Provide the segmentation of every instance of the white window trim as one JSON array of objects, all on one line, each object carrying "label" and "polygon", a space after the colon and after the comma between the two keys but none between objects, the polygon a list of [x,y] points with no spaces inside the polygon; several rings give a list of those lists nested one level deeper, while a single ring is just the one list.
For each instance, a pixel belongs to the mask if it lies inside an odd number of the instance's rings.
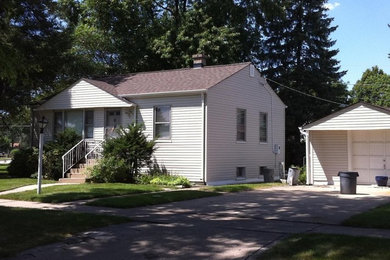
[{"label": "white window trim", "polygon": [[[153,139],[156,141],[154,142],[163,143],[171,143],[172,141],[172,105],[156,105],[154,106],[153,107]],[[160,122],[156,123],[156,107],[169,107],[170,111],[169,120],[171,121],[167,122]],[[156,136],[156,124],[166,124],[168,123],[169,125],[169,138],[167,139],[157,139]]]},{"label": "white window trim", "polygon": [[[259,143],[262,144],[268,144],[269,140],[268,131],[268,112],[261,112],[260,110],[259,115]],[[266,140],[265,142],[260,140],[261,136],[261,115],[264,114],[266,115]]]}]

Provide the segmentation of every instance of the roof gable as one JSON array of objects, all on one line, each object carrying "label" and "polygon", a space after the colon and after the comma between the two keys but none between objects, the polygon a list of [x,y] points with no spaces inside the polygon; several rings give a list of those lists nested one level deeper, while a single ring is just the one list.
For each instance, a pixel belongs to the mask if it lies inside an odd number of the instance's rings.
[{"label": "roof gable", "polygon": [[386,129],[390,129],[390,110],[385,108],[369,104],[363,102],[359,102],[329,115],[312,123],[302,127],[305,130],[365,130]]},{"label": "roof gable", "polygon": [[77,82],[68,88],[64,90],[47,101],[37,108],[36,110],[76,109],[86,108],[107,107],[129,107],[133,105],[132,103],[114,95],[115,94],[108,92],[114,90],[108,86],[103,86],[107,88],[105,89],[95,86],[94,81],[82,79]]}]

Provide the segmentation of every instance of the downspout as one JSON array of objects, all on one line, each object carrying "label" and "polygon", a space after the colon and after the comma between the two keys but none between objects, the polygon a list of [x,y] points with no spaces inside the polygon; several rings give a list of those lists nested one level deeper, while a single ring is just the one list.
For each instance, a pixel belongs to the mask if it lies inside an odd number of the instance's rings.
[{"label": "downspout", "polygon": [[313,184],[311,167],[310,162],[310,149],[309,132],[306,132],[308,131],[302,129],[302,127],[300,127],[298,128],[302,136],[303,134],[305,142],[306,158],[306,183],[307,185],[311,185]]},{"label": "downspout", "polygon": [[207,149],[206,151],[207,145],[207,111],[206,96],[205,92],[201,92],[201,99],[202,119],[202,156],[201,154],[202,160],[203,182],[205,186],[207,183]]}]

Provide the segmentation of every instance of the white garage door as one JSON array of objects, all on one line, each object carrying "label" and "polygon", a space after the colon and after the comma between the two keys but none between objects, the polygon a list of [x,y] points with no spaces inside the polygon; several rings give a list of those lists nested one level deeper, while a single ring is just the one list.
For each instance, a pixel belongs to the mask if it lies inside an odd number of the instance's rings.
[{"label": "white garage door", "polygon": [[367,130],[365,131],[352,131],[352,170],[359,172],[358,183],[361,184],[375,184],[375,176],[380,175],[390,176],[390,130]]}]

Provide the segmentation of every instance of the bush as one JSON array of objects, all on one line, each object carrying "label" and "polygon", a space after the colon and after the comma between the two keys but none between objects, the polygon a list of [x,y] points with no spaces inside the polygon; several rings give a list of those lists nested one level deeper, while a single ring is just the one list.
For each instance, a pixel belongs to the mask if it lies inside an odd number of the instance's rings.
[{"label": "bush", "polygon": [[135,177],[135,182],[138,184],[150,184],[151,181],[154,177],[155,179],[155,176],[150,174],[144,173],[146,174],[140,174]]},{"label": "bush", "polygon": [[130,178],[127,172],[128,168],[125,161],[122,159],[117,159],[113,157],[105,157],[100,160],[98,164],[93,167],[89,169],[89,177],[90,181],[99,183],[114,182],[129,182]]},{"label": "bush", "polygon": [[38,165],[38,150],[33,148],[29,148],[27,149],[23,149],[13,150],[12,154],[13,158],[13,159],[7,169],[9,174],[13,177],[29,177],[37,171]]},{"label": "bush", "polygon": [[55,140],[47,143],[44,147],[43,162],[43,174],[44,178],[57,180],[62,177],[62,155],[66,153],[70,149],[81,140],[81,138],[74,129],[67,128],[62,132],[57,135]]},{"label": "bush", "polygon": [[163,185],[172,186],[176,186],[180,185],[184,187],[191,187],[190,183],[188,179],[182,176],[172,175],[158,175],[160,176],[155,176],[150,182],[150,184]]},{"label": "bush", "polygon": [[300,174],[298,178],[298,183],[301,185],[305,185],[306,183],[306,166],[302,166],[304,167],[299,167],[300,171]]},{"label": "bush", "polygon": [[155,150],[154,145],[155,145],[154,141],[148,141],[146,136],[144,134],[142,125],[138,124],[139,125],[130,125],[126,128],[120,127],[117,131],[118,137],[107,140],[104,145],[104,149],[103,156],[107,158],[116,158],[112,161],[118,160],[122,160],[127,168],[127,173],[129,177],[129,182],[134,182],[135,178],[140,172],[140,168],[147,166],[151,163],[151,158],[154,151]]}]

